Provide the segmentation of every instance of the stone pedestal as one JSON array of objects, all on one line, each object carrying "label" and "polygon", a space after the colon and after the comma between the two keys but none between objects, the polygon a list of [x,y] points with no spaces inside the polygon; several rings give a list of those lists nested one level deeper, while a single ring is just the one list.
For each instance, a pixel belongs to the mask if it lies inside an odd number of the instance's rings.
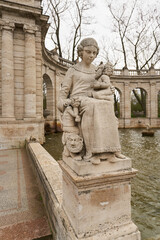
[{"label": "stone pedestal", "polygon": [[60,163],[63,174],[63,208],[75,232],[75,239],[98,240],[111,240],[115,239],[120,240],[140,240],[140,233],[138,230],[136,225],[131,221],[131,186],[130,181],[135,175],[137,171],[131,168],[131,160],[129,159],[121,160],[115,163],[111,163],[107,161],[103,161],[98,165],[94,165],[90,162],[78,161],[69,158]]}]

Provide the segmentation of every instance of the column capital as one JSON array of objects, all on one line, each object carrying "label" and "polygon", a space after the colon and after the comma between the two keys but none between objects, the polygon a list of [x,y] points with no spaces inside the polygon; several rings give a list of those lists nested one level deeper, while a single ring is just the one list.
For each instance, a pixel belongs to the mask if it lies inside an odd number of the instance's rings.
[{"label": "column capital", "polygon": [[9,21],[1,20],[0,21],[0,28],[2,29],[14,31],[15,25],[16,24]]},{"label": "column capital", "polygon": [[151,86],[155,86],[156,85],[156,81],[152,80],[151,79],[150,84]]},{"label": "column capital", "polygon": [[38,32],[38,28],[35,26],[27,24],[26,23],[23,27],[25,33],[35,34],[36,32],[37,30]]}]

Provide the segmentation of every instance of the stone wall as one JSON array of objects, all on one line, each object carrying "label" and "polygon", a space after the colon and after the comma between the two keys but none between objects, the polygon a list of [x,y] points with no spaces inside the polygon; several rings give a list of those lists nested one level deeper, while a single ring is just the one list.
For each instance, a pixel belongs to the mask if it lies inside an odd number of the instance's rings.
[{"label": "stone wall", "polygon": [[9,146],[15,147],[22,146],[27,138],[33,137],[37,139],[43,144],[44,139],[44,123],[43,112],[42,65],[42,42],[45,36],[48,17],[42,15],[41,0],[35,0],[21,1],[17,0],[7,1],[2,0],[0,3],[0,134],[1,144],[0,148],[3,148]]},{"label": "stone wall", "polygon": [[39,0],[10,0],[10,2],[12,2],[22,4],[29,6],[32,6],[39,7],[39,2],[42,2]]}]

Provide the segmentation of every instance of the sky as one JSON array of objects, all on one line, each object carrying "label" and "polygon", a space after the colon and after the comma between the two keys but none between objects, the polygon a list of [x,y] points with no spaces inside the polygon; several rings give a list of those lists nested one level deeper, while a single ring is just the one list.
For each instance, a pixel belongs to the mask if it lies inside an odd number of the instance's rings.
[{"label": "sky", "polygon": [[[107,8],[107,0],[91,0],[91,2],[95,4],[95,7],[91,10],[90,14],[94,17],[95,24],[90,25],[90,29],[95,31],[94,32],[94,33],[90,36],[95,38],[96,39],[98,43],[100,48],[100,52],[97,61],[99,62],[104,60],[104,50],[102,54],[103,46],[106,45],[106,49],[110,47],[111,43],[118,40],[118,36],[116,39],[112,31],[112,18],[110,13],[108,9]],[[159,3],[159,10],[160,8],[160,1],[158,0],[138,0],[141,5],[139,6],[143,6],[144,9],[148,4],[151,9],[155,4]],[[62,45],[65,46],[66,42],[66,38],[65,38],[69,31],[69,26],[66,27],[65,22],[66,21],[62,22],[62,34],[61,38],[62,42]],[[51,50],[55,47],[53,43],[49,38],[49,34],[47,34],[45,44],[47,49]],[[131,4],[132,6],[133,0],[113,0],[113,2],[115,2],[117,8],[118,4],[128,1],[130,7]],[[123,67],[120,64],[120,68]]]},{"label": "sky", "polygon": [[[95,34],[92,34],[92,37],[95,37],[97,41],[100,41],[102,36],[104,32],[105,31],[110,32],[110,21],[111,21],[108,15],[109,15],[109,11],[107,14],[106,1],[104,0],[92,0],[91,2],[95,4],[95,7],[92,9],[91,14],[92,14],[94,18],[95,24],[91,26],[91,30],[95,29],[94,30]],[[45,43],[47,48],[50,50],[54,48],[52,41],[50,41],[49,36],[50,35],[47,35]],[[62,32],[65,32],[66,30],[65,28],[64,30],[62,25]]]}]

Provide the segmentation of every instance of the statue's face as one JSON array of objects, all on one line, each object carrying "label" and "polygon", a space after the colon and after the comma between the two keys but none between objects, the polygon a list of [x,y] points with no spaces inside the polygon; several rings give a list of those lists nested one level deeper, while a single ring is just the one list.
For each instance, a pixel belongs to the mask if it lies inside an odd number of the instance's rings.
[{"label": "statue's face", "polygon": [[89,65],[93,62],[97,55],[97,48],[93,46],[87,46],[83,48],[82,59],[87,65]]},{"label": "statue's face", "polygon": [[68,150],[72,153],[78,153],[82,150],[83,144],[83,140],[79,135],[72,133],[74,134],[70,133],[72,134],[68,134],[66,138],[66,145]]}]

